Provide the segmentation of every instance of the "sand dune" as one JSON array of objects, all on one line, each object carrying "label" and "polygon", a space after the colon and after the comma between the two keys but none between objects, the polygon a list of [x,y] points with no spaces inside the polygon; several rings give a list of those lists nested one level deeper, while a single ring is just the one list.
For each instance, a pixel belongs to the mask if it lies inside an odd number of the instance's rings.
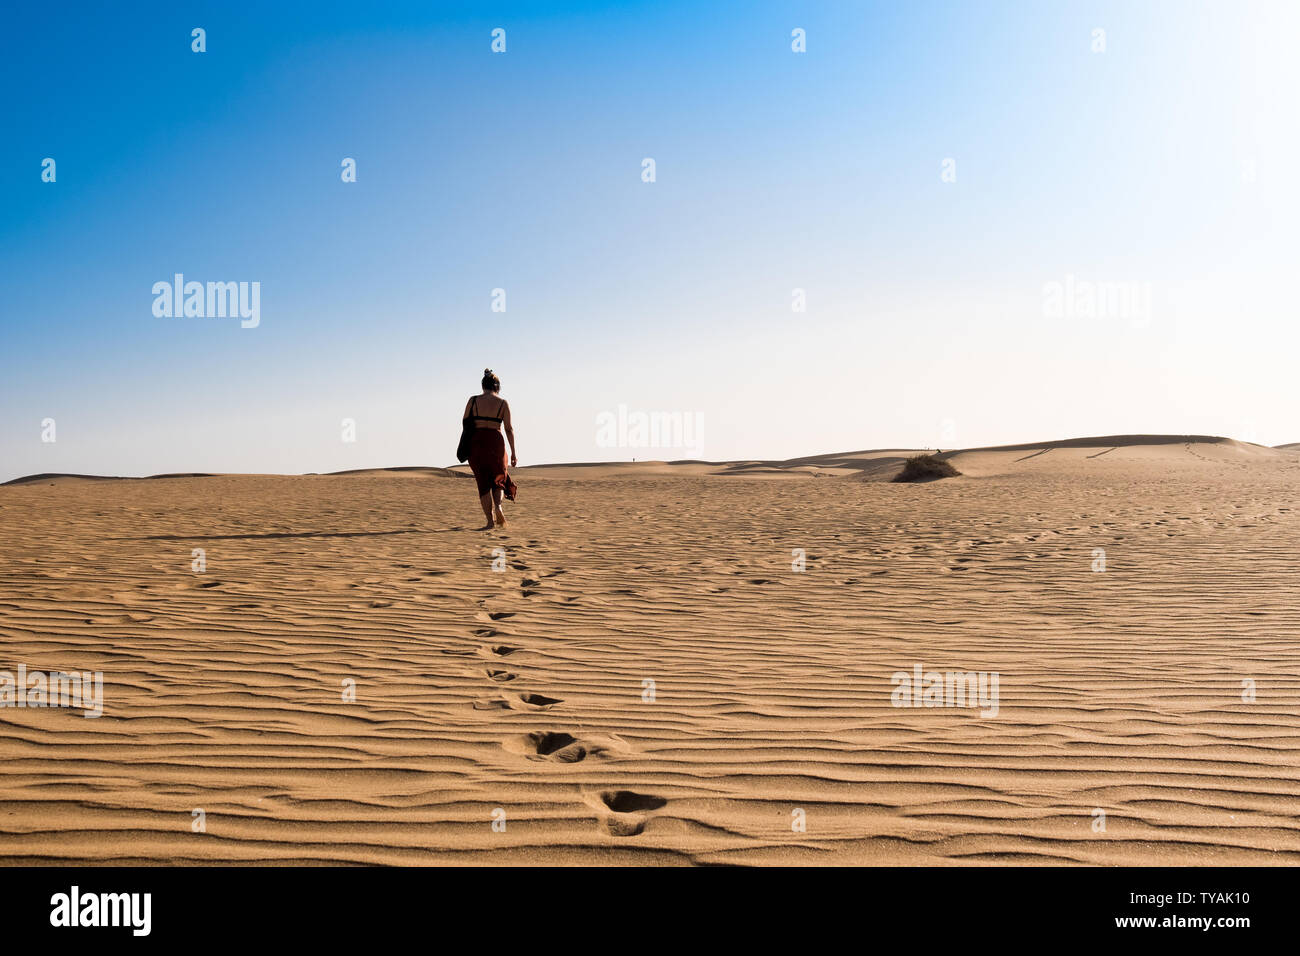
[{"label": "sand dune", "polygon": [[[964,475],[925,485],[888,484],[907,450],[868,451],[776,462],[592,464],[522,468],[520,498],[505,532],[480,533],[472,486],[445,469],[373,470],[344,475],[179,477],[153,481],[36,477],[0,489],[0,669],[103,671],[104,716],[91,720],[72,710],[0,708],[0,855],[6,862],[483,863],[1271,864],[1300,862],[1300,668],[1297,664],[1300,452],[1205,437],[1126,436],[943,452]],[[922,670],[997,672],[997,715],[970,708],[896,708],[893,675]]]}]

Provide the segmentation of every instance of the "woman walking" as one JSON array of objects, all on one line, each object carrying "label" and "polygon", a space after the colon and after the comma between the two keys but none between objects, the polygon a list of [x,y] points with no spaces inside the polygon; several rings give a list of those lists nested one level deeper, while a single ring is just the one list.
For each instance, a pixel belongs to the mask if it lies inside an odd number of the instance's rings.
[{"label": "woman walking", "polygon": [[487,523],[481,530],[507,526],[501,506],[502,496],[514,502],[517,487],[508,474],[505,446],[501,431],[502,425],[510,446],[510,467],[518,467],[509,404],[499,396],[500,381],[490,368],[484,370],[482,381],[482,393],[468,399],[462,422],[472,422],[473,428],[468,461],[477,484],[480,501]]}]

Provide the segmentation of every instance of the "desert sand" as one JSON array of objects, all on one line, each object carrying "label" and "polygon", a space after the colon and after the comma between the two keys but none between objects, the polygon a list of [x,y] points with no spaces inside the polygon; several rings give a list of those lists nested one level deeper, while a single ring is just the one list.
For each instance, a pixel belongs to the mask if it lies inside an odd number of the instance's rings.
[{"label": "desert sand", "polygon": [[[1194,437],[1126,436],[948,453],[962,476],[923,484],[889,483],[906,451],[861,452],[779,462],[569,465],[522,469],[508,529],[484,533],[471,482],[447,469],[399,469],[328,476],[206,476],[119,480],[49,476],[0,487],[0,669],[103,671],[103,716],[52,708],[0,708],[0,863],[712,864],[1294,864],[1300,862],[1300,503],[1300,450]],[[968,707],[894,707],[895,674],[923,671],[995,671],[1000,681],[996,716]]]}]

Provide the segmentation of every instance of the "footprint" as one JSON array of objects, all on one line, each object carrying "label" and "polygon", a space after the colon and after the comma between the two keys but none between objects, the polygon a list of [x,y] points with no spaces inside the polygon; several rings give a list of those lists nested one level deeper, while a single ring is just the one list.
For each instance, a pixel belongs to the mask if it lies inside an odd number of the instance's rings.
[{"label": "footprint", "polygon": [[599,793],[599,801],[610,810],[617,813],[636,813],[659,809],[666,805],[667,800],[657,796],[642,794],[626,790],[616,790]]},{"label": "footprint", "polygon": [[638,835],[644,831],[647,821],[643,818],[611,816],[600,819],[600,828],[610,836],[625,837]]},{"label": "footprint", "polygon": [[546,710],[557,704],[562,703],[562,699],[552,698],[541,694],[531,693],[524,693],[516,696],[511,705],[512,709],[532,711]]},{"label": "footprint", "polygon": [[588,754],[588,748],[576,738],[565,732],[536,731],[507,744],[507,749],[523,754],[531,759],[551,759],[567,763],[582,761]]},{"label": "footprint", "polygon": [[515,615],[518,612],[495,611],[497,612],[488,612],[488,616],[494,621],[498,621],[506,619]]},{"label": "footprint", "polygon": [[534,760],[547,760],[564,763],[576,763],[590,756],[597,757],[615,754],[627,753],[630,749],[626,743],[614,735],[579,739],[566,732],[548,731],[536,731],[521,737],[511,738],[503,742],[503,747],[510,752],[520,754]]},{"label": "footprint", "polygon": [[487,653],[495,656],[504,657],[514,653],[520,649],[509,645],[499,644],[501,645],[486,645],[483,650]]},{"label": "footprint", "polygon": [[479,698],[473,701],[473,709],[478,710],[492,710],[509,709],[510,703],[505,697],[496,697],[494,698]]},{"label": "footprint", "polygon": [[585,797],[586,802],[597,810],[600,815],[599,824],[602,830],[612,836],[621,837],[634,836],[643,832],[648,822],[647,814],[666,805],[667,800],[661,797],[624,790],[612,790]]},{"label": "footprint", "polygon": [[492,680],[498,682],[506,682],[514,680],[519,675],[502,669],[487,669],[486,674]]}]

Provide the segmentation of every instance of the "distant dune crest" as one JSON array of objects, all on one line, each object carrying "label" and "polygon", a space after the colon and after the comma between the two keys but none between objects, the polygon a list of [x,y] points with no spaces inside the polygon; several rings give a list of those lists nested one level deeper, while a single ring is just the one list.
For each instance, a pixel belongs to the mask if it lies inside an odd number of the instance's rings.
[{"label": "distant dune crest", "polygon": [[[1300,452],[1300,442],[1269,447],[1219,436],[1134,434],[1065,439],[1041,442],[950,450],[934,449],[879,449],[816,455],[783,460],[751,460],[714,462],[698,460],[555,463],[525,467],[519,471],[534,479],[604,479],[622,477],[750,477],[759,478],[844,477],[873,481],[892,481],[901,473],[905,462],[918,454],[931,453],[967,477],[978,477],[1015,471],[1020,464],[1061,465],[1070,461],[1087,461],[1093,465],[1144,462],[1169,467],[1294,460]],[[303,477],[389,477],[466,478],[467,466],[401,466],[347,470],[319,475],[313,472]],[[0,485],[17,485],[47,482],[235,477],[231,474],[192,472],[128,478],[85,474],[45,473],[16,478]]]}]

